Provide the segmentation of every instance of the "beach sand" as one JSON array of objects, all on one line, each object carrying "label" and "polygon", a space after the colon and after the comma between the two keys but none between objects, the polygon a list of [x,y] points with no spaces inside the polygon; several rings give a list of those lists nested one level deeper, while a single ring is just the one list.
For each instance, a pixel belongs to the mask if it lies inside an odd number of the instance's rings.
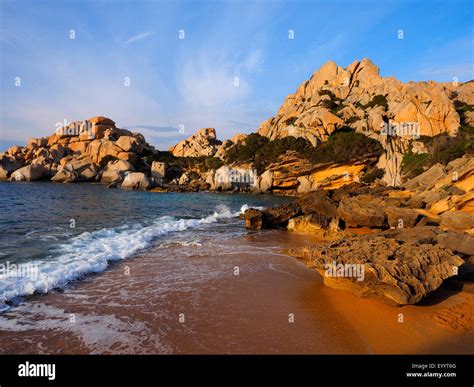
[{"label": "beach sand", "polygon": [[[463,330],[463,324],[452,324],[442,316],[449,309],[468,311],[473,302],[471,294],[441,293],[421,306],[392,307],[373,300],[360,299],[346,292],[325,287],[319,275],[297,260],[282,253],[285,248],[301,246],[308,243],[308,236],[280,231],[260,232],[223,240],[205,240],[200,243],[173,243],[153,247],[135,257],[113,265],[107,271],[70,284],[66,289],[32,297],[0,316],[0,352],[5,353],[238,353],[262,354],[311,353],[319,354],[388,353],[473,353],[472,331]],[[403,323],[399,322],[399,313],[403,313]]]}]

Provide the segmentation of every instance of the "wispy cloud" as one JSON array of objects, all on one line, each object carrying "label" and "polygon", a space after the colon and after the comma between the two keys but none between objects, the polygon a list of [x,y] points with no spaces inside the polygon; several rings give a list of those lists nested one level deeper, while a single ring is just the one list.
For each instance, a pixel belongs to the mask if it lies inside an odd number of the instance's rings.
[{"label": "wispy cloud", "polygon": [[128,44],[135,42],[145,39],[153,35],[155,33],[151,31],[147,31],[149,32],[144,32],[133,36],[128,39],[123,43]]},{"label": "wispy cloud", "polygon": [[420,74],[425,75],[426,78],[432,77],[441,78],[445,79],[445,81],[453,81],[454,78],[461,79],[465,79],[469,80],[474,78],[474,69],[472,63],[461,63],[452,65],[440,66],[436,67],[430,66],[425,67],[420,70]]},{"label": "wispy cloud", "polygon": [[248,85],[245,79],[241,79],[232,68],[232,66],[226,63],[215,63],[207,62],[198,64],[191,60],[185,64],[180,81],[180,85],[181,95],[189,105],[208,107],[215,107],[233,102],[244,97],[248,91]]}]

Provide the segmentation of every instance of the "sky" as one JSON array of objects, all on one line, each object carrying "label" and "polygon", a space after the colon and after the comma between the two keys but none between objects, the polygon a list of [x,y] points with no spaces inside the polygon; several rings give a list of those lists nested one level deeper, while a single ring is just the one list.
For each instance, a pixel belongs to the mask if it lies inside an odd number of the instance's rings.
[{"label": "sky", "polygon": [[72,122],[100,115],[112,118],[118,126],[143,133],[148,141],[160,150],[164,150],[202,127],[215,127],[220,140],[237,134],[254,132],[262,122],[275,114],[283,100],[324,63],[331,60],[344,67],[367,56],[379,67],[382,76],[394,76],[403,81],[467,81],[473,79],[473,2],[469,0],[435,0],[401,1],[346,0],[280,1],[276,0],[164,1],[0,0],[0,152],[14,144],[25,144],[28,138],[53,134],[58,122]]}]

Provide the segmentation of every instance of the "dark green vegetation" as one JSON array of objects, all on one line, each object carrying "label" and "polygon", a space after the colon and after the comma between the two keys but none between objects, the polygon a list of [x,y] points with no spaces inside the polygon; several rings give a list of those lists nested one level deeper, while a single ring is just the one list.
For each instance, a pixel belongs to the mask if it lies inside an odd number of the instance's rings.
[{"label": "dark green vegetation", "polygon": [[341,163],[371,157],[379,157],[383,151],[382,147],[379,142],[360,133],[348,130],[348,127],[344,127],[342,131],[334,132],[328,139],[328,141],[320,144],[316,147],[310,147],[304,155],[313,163],[325,163],[332,162]]},{"label": "dark green vegetation", "polygon": [[249,162],[260,174],[271,162],[276,162],[279,156],[289,151],[293,151],[312,162],[316,164],[333,162],[337,164],[367,157],[378,157],[382,152],[382,146],[375,140],[371,139],[360,133],[356,133],[346,126],[344,130],[336,132],[329,137],[327,142],[322,143],[314,148],[306,139],[291,137],[291,136],[271,141],[267,138],[255,133],[248,136],[244,144],[239,144],[230,149],[226,156],[226,163],[241,162]]},{"label": "dark green vegetation", "polygon": [[373,107],[380,106],[384,107],[384,110],[388,110],[388,103],[385,95],[375,95],[372,99],[371,101],[364,105],[359,102],[356,102],[355,105],[356,108],[365,109]]},{"label": "dark green vegetation", "polygon": [[466,125],[465,113],[474,111],[474,105],[470,105],[465,103],[458,100],[454,100],[454,107],[456,110],[460,117],[460,122],[461,126],[466,126],[467,124]]},{"label": "dark green vegetation", "polygon": [[375,95],[372,100],[365,105],[364,108],[369,108],[378,106],[382,106],[386,111],[388,108],[388,103],[386,97],[387,96],[381,95]]},{"label": "dark green vegetation", "polygon": [[410,178],[418,175],[422,173],[429,164],[429,154],[415,154],[410,151],[404,155],[402,163],[402,169],[401,167],[402,172],[407,174]]},{"label": "dark green vegetation", "polygon": [[329,96],[330,99],[326,99],[322,101],[322,106],[329,110],[334,114],[337,115],[337,114],[340,110],[344,108],[343,102],[344,100],[339,98],[334,95],[334,93],[329,90],[324,89],[319,91],[319,96],[325,96],[323,95]]},{"label": "dark green vegetation", "polygon": [[410,178],[418,175],[433,165],[439,163],[446,165],[451,161],[466,154],[474,155],[474,128],[469,126],[464,125],[459,128],[457,135],[452,137],[445,133],[433,137],[425,136],[421,136],[419,140],[424,144],[428,152],[427,154],[413,154],[411,151],[405,154],[402,165],[402,172],[406,174]]},{"label": "dark green vegetation", "polygon": [[[333,114],[338,115],[339,111],[345,107],[343,99],[336,97],[332,91],[323,89],[319,91],[319,96],[328,96],[329,98],[322,101],[322,106],[331,111]],[[388,102],[385,95],[376,95],[365,105],[358,102],[355,105],[355,107],[363,110],[375,107],[382,106],[386,112],[388,109]],[[346,120],[346,124],[349,125],[355,122],[360,119],[354,116]]]},{"label": "dark green vegetation", "polygon": [[311,145],[308,141],[302,138],[296,138],[291,136],[271,141],[266,137],[262,136],[257,133],[252,133],[246,138],[244,143],[240,143],[229,149],[226,155],[226,163],[243,162],[251,163],[253,168],[256,168],[259,173],[263,172],[266,166],[277,161],[278,157],[288,151],[294,151],[302,155]]},{"label": "dark green vegetation", "polygon": [[172,179],[181,175],[186,170],[195,168],[202,172],[206,172],[213,169],[217,169],[223,165],[223,161],[216,157],[208,157],[204,156],[198,157],[176,157],[171,152],[165,151],[160,151],[156,154],[146,157],[146,161],[151,165],[153,161],[166,162],[168,167],[167,174],[167,178]]}]

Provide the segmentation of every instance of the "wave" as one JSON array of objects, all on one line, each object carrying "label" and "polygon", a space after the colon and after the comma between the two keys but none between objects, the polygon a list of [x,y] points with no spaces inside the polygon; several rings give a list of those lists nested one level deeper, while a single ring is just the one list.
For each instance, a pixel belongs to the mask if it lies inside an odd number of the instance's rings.
[{"label": "wave", "polygon": [[154,239],[171,233],[199,227],[203,225],[214,223],[221,219],[229,219],[237,216],[248,208],[245,204],[239,212],[233,212],[226,206],[220,204],[212,215],[198,219],[178,219],[168,216],[160,217],[151,224],[146,226],[138,224],[121,226],[116,228],[107,228],[92,232],[85,232],[58,246],[58,256],[27,262],[34,270],[29,270],[28,275],[15,277],[6,276],[0,280],[0,311],[6,308],[5,302],[17,297],[25,296],[37,293],[45,293],[55,288],[61,287],[72,281],[80,278],[87,274],[101,272],[107,268],[109,261],[117,261],[125,259],[148,247]]}]

